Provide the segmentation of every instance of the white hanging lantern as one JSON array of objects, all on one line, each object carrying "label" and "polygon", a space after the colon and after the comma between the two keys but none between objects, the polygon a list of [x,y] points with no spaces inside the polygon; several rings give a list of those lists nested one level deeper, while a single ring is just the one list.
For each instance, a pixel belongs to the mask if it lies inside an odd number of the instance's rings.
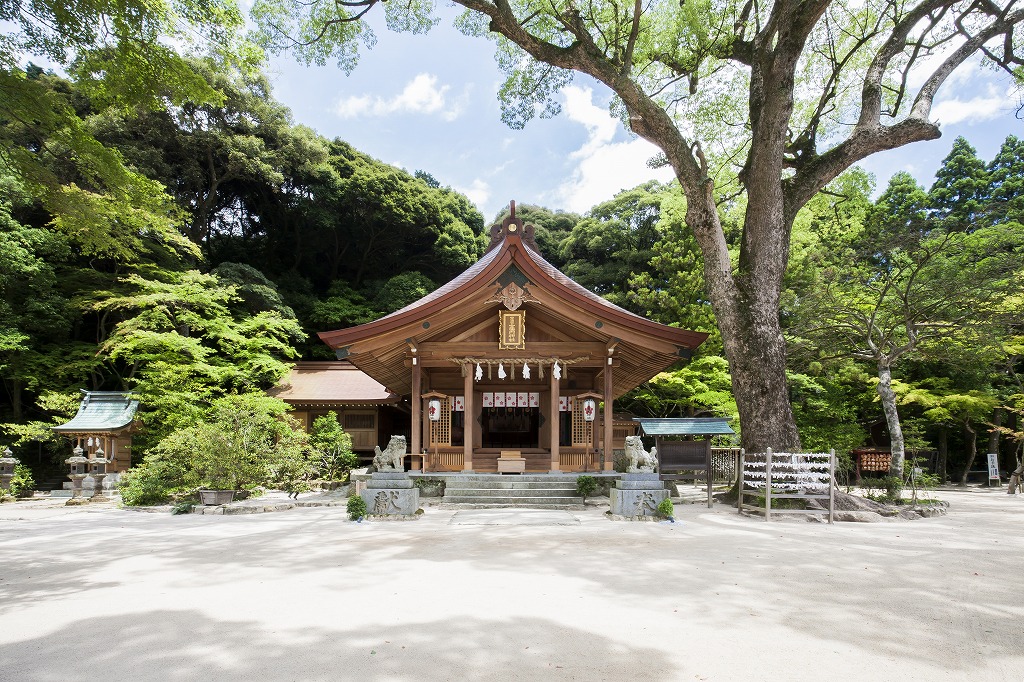
[{"label": "white hanging lantern", "polygon": [[481,365],[478,363],[476,363],[475,374],[475,380],[478,382],[482,380],[483,376],[483,371]]},{"label": "white hanging lantern", "polygon": [[499,379],[504,379],[508,376],[507,375],[504,369],[503,364],[499,363],[498,370],[497,374]]},{"label": "white hanging lantern", "polygon": [[530,379],[531,376],[530,371],[528,364],[528,363],[524,362],[522,373],[522,377],[525,379]]},{"label": "white hanging lantern", "polygon": [[431,421],[439,421],[441,417],[441,403],[439,399],[433,398],[428,403],[428,416]]},{"label": "white hanging lantern", "polygon": [[583,408],[584,418],[586,422],[594,422],[596,415],[596,404],[595,400],[589,398],[583,401]]}]

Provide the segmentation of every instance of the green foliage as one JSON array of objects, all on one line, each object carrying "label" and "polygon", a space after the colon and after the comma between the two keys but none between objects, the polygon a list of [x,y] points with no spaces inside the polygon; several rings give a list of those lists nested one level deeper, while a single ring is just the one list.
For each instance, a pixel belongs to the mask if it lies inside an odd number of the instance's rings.
[{"label": "green foliage", "polygon": [[35,483],[31,470],[23,464],[18,463],[14,468],[14,475],[10,482],[9,489],[10,494],[16,497],[29,497],[34,493]]},{"label": "green foliage", "polygon": [[288,371],[283,360],[296,354],[290,344],[302,334],[296,320],[284,318],[278,311],[263,311],[251,316],[233,315],[229,306],[236,298],[234,287],[224,286],[216,276],[190,271],[183,273],[166,273],[163,280],[151,280],[132,274],[124,280],[132,293],[108,298],[95,304],[95,309],[124,317],[100,349],[101,356],[126,377],[127,381],[142,400],[151,436],[161,437],[172,429],[194,423],[206,405],[228,392],[257,390],[271,386]]},{"label": "green foliage", "polygon": [[597,481],[593,476],[585,475],[577,476],[576,483],[576,494],[582,497],[585,503],[587,497],[593,494],[597,488]]},{"label": "green foliage", "polygon": [[425,296],[437,288],[436,284],[419,272],[411,271],[396,275],[383,284],[373,302],[374,308],[386,314],[396,311]]},{"label": "green foliage", "polygon": [[367,506],[365,501],[357,494],[351,494],[347,500],[346,511],[350,519],[350,520],[357,521],[367,516]]},{"label": "green foliage", "polygon": [[280,482],[296,484],[304,478],[303,458],[306,436],[286,414],[288,406],[276,399],[256,393],[225,396],[215,401],[200,421],[191,426],[180,428],[164,438],[147,455],[143,463],[123,475],[119,485],[124,503],[131,506],[163,503],[169,498],[190,495],[197,489],[250,490]]},{"label": "green foliage", "polygon": [[674,506],[670,498],[666,498],[657,506],[657,513],[659,517],[670,519],[674,518]]},{"label": "green foliage", "polygon": [[331,411],[324,415],[316,418],[313,422],[309,436],[309,445],[314,457],[314,466],[317,477],[323,480],[344,482],[348,480],[349,472],[358,464],[357,456],[353,453],[351,436],[342,429],[335,412]]},{"label": "green foliage", "polygon": [[622,408],[641,416],[659,417],[712,415],[733,418],[738,414],[732,392],[727,360],[718,356],[705,356],[695,360],[682,369],[658,374],[648,382],[627,394],[617,402]]}]

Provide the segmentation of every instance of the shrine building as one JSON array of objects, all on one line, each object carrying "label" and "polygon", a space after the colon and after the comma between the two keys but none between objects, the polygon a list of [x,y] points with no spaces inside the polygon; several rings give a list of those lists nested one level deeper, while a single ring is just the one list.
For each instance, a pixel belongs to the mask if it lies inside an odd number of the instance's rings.
[{"label": "shrine building", "polygon": [[[489,248],[479,261],[448,283],[410,305],[370,323],[318,335],[339,357],[369,377],[378,406],[349,404],[353,416],[386,409],[392,434],[407,434],[412,468],[427,471],[495,472],[500,471],[547,472],[613,470],[611,451],[635,430],[634,422],[615,423],[615,399],[692,354],[708,334],[665,326],[629,312],[580,286],[545,260],[534,241],[534,228],[516,217],[513,201],[509,218],[491,228]],[[407,428],[394,416],[398,396],[408,407]],[[385,443],[389,435],[378,430],[366,439]],[[299,365],[292,375],[293,383],[303,370]],[[613,444],[606,457],[604,443]]]}]

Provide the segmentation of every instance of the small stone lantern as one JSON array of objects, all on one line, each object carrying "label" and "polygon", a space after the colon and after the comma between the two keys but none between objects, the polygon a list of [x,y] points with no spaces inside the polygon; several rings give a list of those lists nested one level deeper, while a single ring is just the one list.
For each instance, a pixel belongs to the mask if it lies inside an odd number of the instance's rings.
[{"label": "small stone lantern", "polygon": [[97,448],[89,462],[89,473],[93,478],[95,482],[94,494],[90,502],[107,502],[111,500],[103,494],[103,481],[107,473],[107,465],[112,461],[105,457],[105,454],[102,448]]},{"label": "small stone lantern", "polygon": [[13,457],[13,452],[7,447],[2,453],[3,457],[0,457],[0,501],[4,501],[9,497],[8,493],[11,481],[14,475],[14,467],[19,464],[19,460]]},{"label": "small stone lantern", "polygon": [[72,497],[68,500],[67,505],[78,505],[87,503],[89,501],[82,497],[82,487],[83,479],[88,475],[86,467],[88,466],[89,459],[83,455],[84,451],[80,446],[73,449],[73,456],[64,461],[69,465],[70,469],[69,477],[72,483]]}]

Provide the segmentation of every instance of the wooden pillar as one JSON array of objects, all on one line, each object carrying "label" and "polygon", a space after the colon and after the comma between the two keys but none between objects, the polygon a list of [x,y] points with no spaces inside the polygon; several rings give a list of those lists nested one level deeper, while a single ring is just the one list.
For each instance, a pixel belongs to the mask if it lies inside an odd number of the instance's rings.
[{"label": "wooden pillar", "polygon": [[559,402],[560,398],[559,391],[559,380],[555,378],[553,368],[550,375],[551,417],[552,422],[551,427],[551,438],[550,442],[551,460],[550,472],[556,472],[560,471],[560,456],[559,447],[560,419]]},{"label": "wooden pillar", "polygon": [[614,462],[613,439],[613,390],[611,358],[606,359],[607,363],[604,370],[604,382],[603,395],[604,409],[603,413],[604,427],[604,444],[603,448],[604,456],[604,471],[612,471]]},{"label": "wooden pillar", "polygon": [[411,407],[411,435],[410,452],[415,455],[420,455],[422,451],[421,442],[422,433],[421,406],[422,401],[421,396],[421,368],[418,362],[418,358],[413,354],[411,372],[412,370]]},{"label": "wooden pillar", "polygon": [[464,466],[463,471],[472,472],[472,463],[475,423],[474,386],[473,365],[466,365],[464,385]]}]

